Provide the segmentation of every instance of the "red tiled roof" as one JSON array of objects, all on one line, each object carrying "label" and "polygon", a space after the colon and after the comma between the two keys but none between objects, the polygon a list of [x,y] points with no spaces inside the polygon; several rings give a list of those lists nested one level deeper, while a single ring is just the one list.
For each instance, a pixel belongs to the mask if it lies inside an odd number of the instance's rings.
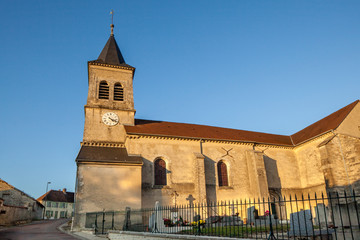
[{"label": "red tiled roof", "polygon": [[298,144],[318,135],[333,129],[337,128],[354,107],[360,100],[354,102],[330,115],[302,130],[290,136],[272,134],[224,128],[202,125],[157,121],[137,119],[135,121],[135,126],[125,126],[126,132],[129,134],[166,136],[177,137],[220,140],[238,141],[251,142],[271,144],[287,146],[293,146]]},{"label": "red tiled roof", "polygon": [[58,191],[55,190],[51,190],[49,191],[37,199],[39,201],[46,201],[63,202],[74,203],[74,193],[72,192],[64,192],[60,190]]},{"label": "red tiled roof", "polygon": [[127,133],[134,134],[154,135],[163,136],[184,137],[208,139],[224,140],[237,141],[254,142],[263,143],[268,143],[282,145],[291,145],[291,141],[288,136],[263,133],[232,129],[228,128],[224,128],[202,125],[157,121],[135,119],[135,126],[125,126]]},{"label": "red tiled roof", "polygon": [[291,136],[292,139],[295,145],[308,140],[319,135],[328,131],[336,129],[342,122],[347,116],[359,101],[360,100],[357,100],[352,103],[331,114],[324,118],[318,121],[298,132],[292,135]]},{"label": "red tiled roof", "polygon": [[[24,195],[33,200],[38,204],[41,205],[42,208],[43,206],[38,200],[34,198],[22,191],[16,188],[5,181],[1,179],[0,180],[0,192],[6,190],[14,189],[19,192],[23,195]],[[9,204],[8,206],[10,206]]]}]

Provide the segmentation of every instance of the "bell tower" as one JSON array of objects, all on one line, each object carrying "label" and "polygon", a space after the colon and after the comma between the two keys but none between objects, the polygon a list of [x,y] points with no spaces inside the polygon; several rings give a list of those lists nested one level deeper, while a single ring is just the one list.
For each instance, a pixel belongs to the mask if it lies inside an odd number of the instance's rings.
[{"label": "bell tower", "polygon": [[124,125],[134,125],[134,117],[135,113],[133,95],[133,80],[135,68],[125,63],[124,57],[123,57],[115,39],[113,32],[114,25],[111,23],[111,34],[105,46],[99,56],[97,60],[88,62],[88,85],[89,83],[87,102],[85,106],[85,117],[84,142],[123,142],[125,137]]},{"label": "bell tower", "polygon": [[88,93],[87,102],[84,108],[85,112],[85,120],[83,140],[80,150],[76,159],[77,167],[75,202],[73,229],[85,229],[86,225],[86,217],[88,212],[96,212],[105,210],[116,211],[122,210],[126,207],[141,208],[141,178],[143,159],[138,155],[129,155],[125,146],[126,133],[124,125],[134,125],[134,117],[135,113],[133,97],[133,80],[135,68],[126,63],[115,40],[113,32],[114,25],[111,23],[111,34],[98,59],[88,62]]}]

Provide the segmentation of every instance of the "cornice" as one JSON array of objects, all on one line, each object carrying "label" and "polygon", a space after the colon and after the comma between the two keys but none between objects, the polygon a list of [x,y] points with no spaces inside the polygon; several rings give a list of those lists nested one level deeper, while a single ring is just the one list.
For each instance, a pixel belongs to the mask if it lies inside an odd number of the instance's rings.
[{"label": "cornice", "polygon": [[294,145],[294,150],[300,149],[298,148],[305,146],[303,145],[309,144],[320,139],[321,139],[331,136],[329,135],[333,135],[331,131],[329,131],[319,135],[312,138],[307,141],[301,143],[295,146]]},{"label": "cornice", "polygon": [[127,134],[127,138],[130,139],[148,139],[169,140],[188,141],[201,141],[204,143],[218,143],[223,144],[244,145],[255,145],[258,147],[266,147],[282,149],[296,150],[301,147],[305,145],[326,137],[330,136],[332,134],[329,130],[329,132],[324,133],[314,137],[314,138],[310,139],[307,141],[294,146],[290,146],[271,144],[261,143],[246,141],[221,140],[213,139],[194,138],[188,137],[163,136],[161,135],[139,134]]},{"label": "cornice", "polygon": [[139,164],[139,163],[120,162],[103,162],[87,161],[80,161],[82,162],[77,162],[77,165],[110,165],[127,166],[131,166],[138,167],[143,165],[143,163]]},{"label": "cornice", "polygon": [[83,146],[90,146],[103,147],[120,148],[124,148],[125,146],[125,144],[123,143],[105,142],[92,142],[84,141],[80,143],[82,147]]},{"label": "cornice", "polygon": [[129,139],[151,139],[166,140],[170,140],[185,141],[189,142],[191,141],[196,142],[200,141],[204,143],[214,143],[223,144],[242,145],[251,146],[255,145],[261,147],[268,147],[286,149],[292,149],[295,147],[291,146],[286,146],[270,144],[259,143],[247,141],[238,141],[228,140],[208,139],[198,138],[184,137],[164,136],[159,135],[139,134],[128,134],[127,137]]},{"label": "cornice", "polygon": [[121,66],[119,65],[114,65],[101,63],[95,62],[88,62],[89,65],[93,65],[105,67],[115,68],[119,69],[132,70],[132,71],[136,69],[132,67]]}]

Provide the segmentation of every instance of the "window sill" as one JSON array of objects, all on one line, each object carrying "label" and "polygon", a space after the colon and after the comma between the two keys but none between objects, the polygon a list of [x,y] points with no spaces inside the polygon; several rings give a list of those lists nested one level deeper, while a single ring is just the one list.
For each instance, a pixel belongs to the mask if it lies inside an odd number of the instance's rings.
[{"label": "window sill", "polygon": [[171,188],[167,185],[155,185],[151,188],[156,189],[169,189]]},{"label": "window sill", "polygon": [[218,189],[221,190],[233,190],[234,188],[230,186],[218,186]]}]

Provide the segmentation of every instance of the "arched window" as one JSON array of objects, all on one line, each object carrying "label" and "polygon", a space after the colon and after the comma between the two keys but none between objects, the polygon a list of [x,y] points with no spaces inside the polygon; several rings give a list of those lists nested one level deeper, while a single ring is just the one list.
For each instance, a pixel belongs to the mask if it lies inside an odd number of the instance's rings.
[{"label": "arched window", "polygon": [[122,101],[124,100],[123,89],[122,85],[119,83],[115,83],[114,88],[114,100],[117,101]]},{"label": "arched window", "polygon": [[218,172],[218,176],[219,186],[228,186],[228,179],[227,168],[226,164],[222,161],[221,161],[219,162],[218,162],[217,166]]},{"label": "arched window", "polygon": [[165,185],[167,184],[166,177],[166,165],[165,161],[161,159],[157,159],[154,163],[154,167],[155,181],[155,185]]},{"label": "arched window", "polygon": [[99,87],[99,99],[109,99],[109,86],[106,81],[101,81]]}]

